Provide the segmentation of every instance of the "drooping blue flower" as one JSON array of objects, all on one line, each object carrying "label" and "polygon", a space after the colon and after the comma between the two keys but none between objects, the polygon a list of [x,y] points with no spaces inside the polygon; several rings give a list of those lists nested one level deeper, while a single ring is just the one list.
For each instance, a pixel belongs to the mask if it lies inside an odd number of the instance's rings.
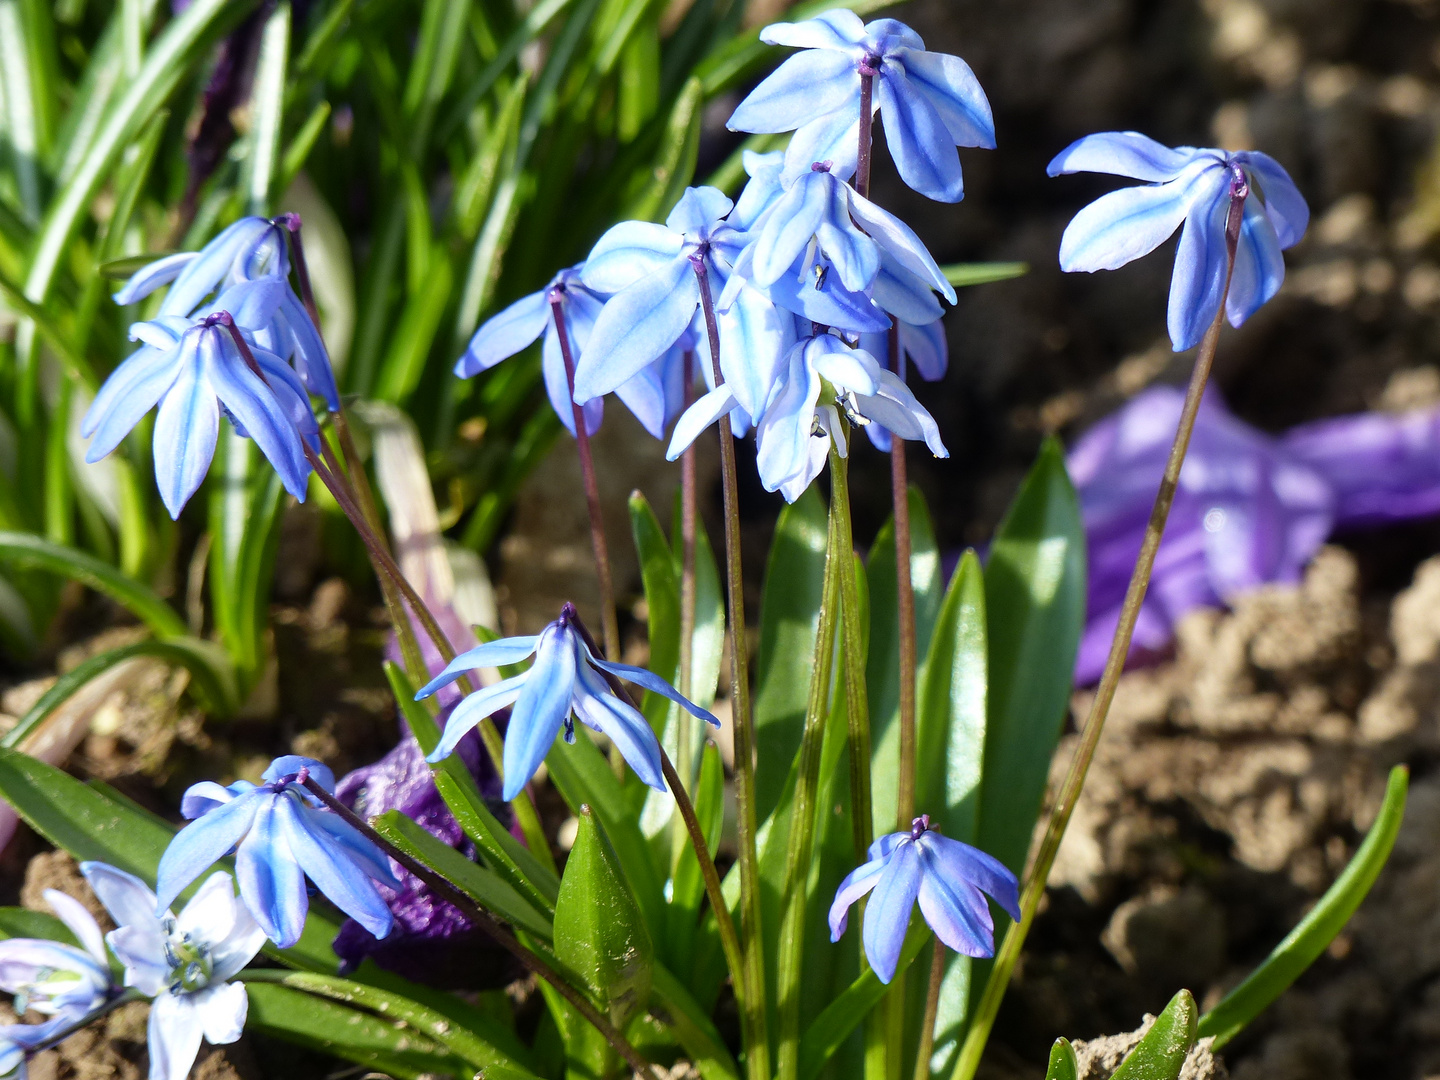
[{"label": "drooping blue flower", "polygon": [[[255,318],[237,321],[262,348],[291,363],[309,392],[323,398],[331,411],[340,409],[339,395],[329,357],[319,333],[289,282],[290,265],[286,233],[299,224],[296,215],[284,214],[272,219],[245,216],[224,230],[198,252],[179,253],[159,259],[138,270],[113,297],[121,305],[133,304],[167,283],[170,287],[158,315],[190,317],[200,314],[203,302],[218,290],[230,294],[232,304],[239,306],[238,300],[253,283],[278,283],[283,286],[273,307],[253,310]],[[219,305],[206,310],[221,310]]]},{"label": "drooping blue flower", "polygon": [[970,67],[958,57],[925,51],[923,40],[910,28],[892,18],[865,23],[850,10],[834,10],[799,23],[776,23],[761,31],[762,42],[804,49],[784,62],[749,94],[726,124],[733,130],[761,133],[796,131],[784,158],[786,176],[797,176],[817,161],[833,161],[836,173],[849,177],[857,165],[862,73],[873,77],[872,109],[878,110],[885,126],[886,140],[900,176],[913,189],[941,202],[958,202],[963,196],[963,180],[957,146],[995,147],[992,109]]},{"label": "drooping blue flower", "polygon": [[[613,391],[670,350],[686,331],[694,327],[701,299],[696,263],[706,271],[712,302],[717,304],[747,237],[725,222],[732,201],[715,187],[688,188],[663,225],[630,221],[613,226],[595,245],[585,263],[582,279],[587,288],[610,295],[596,321],[576,371],[575,400],[583,403]],[[793,319],[752,286],[741,287],[718,317],[721,373],[750,417],[758,416],[770,393],[787,345],[793,340]],[[707,381],[711,379],[704,325],[697,327]]]},{"label": "drooping blue flower", "polygon": [[54,912],[74,935],[81,947],[46,939],[10,938],[0,942],[0,991],[15,995],[15,1013],[23,1015],[28,1009],[70,1021],[94,1009],[106,1000],[112,990],[108,957],[99,925],[79,901],[54,889],[46,889],[43,895]]},{"label": "drooping blue flower", "polygon": [[862,934],[866,955],[877,976],[887,985],[893,978],[914,904],[918,900],[923,918],[941,941],[952,950],[971,957],[988,957],[994,954],[994,924],[986,893],[1017,921],[1020,914],[1017,878],[1002,863],[979,849],[944,836],[931,826],[928,814],[914,819],[910,832],[896,832],[878,838],[869,849],[870,860],[850,873],[840,884],[828,916],[833,941],[838,941],[847,927],[849,908],[866,893],[871,895],[864,914]]},{"label": "drooping blue flower", "polygon": [[[938,319],[923,325],[916,325],[896,319],[900,362],[898,376],[903,383],[908,365],[912,365],[922,378],[928,381],[937,381],[943,378],[948,366],[948,343],[943,322]],[[862,333],[859,345],[878,359],[883,358],[887,370],[892,370],[891,366],[889,333]],[[872,423],[864,427],[866,435],[877,449],[888,453],[892,447],[891,432],[880,423]]]},{"label": "drooping blue flower", "polygon": [[[549,401],[562,423],[572,435],[576,434],[569,383],[551,304],[558,297],[563,303],[567,336],[572,356],[578,362],[583,353],[607,295],[585,287],[582,279],[583,263],[558,273],[546,287],[524,297],[489,319],[477,330],[454,372],[458,377],[469,378],[522,351],[543,335],[542,371]],[[666,417],[665,390],[657,363],[644,368],[615,388],[615,393],[654,437],[662,438]],[[597,432],[603,415],[603,398],[595,397],[583,406],[588,435]]]},{"label": "drooping blue flower", "polygon": [[243,983],[230,982],[260,950],[266,935],[236,896],[230,875],[222,871],[212,874],[177,916],[158,903],[156,896],[138,877],[93,860],[80,865],[81,871],[118,926],[106,939],[125,969],[125,984],[152,999],[147,1035],[150,1063],[149,1080],[186,1080],[204,1039],[213,1045],[231,1044],[241,1038],[248,1013],[248,999]]},{"label": "drooping blue flower", "polygon": [[1149,183],[1112,192],[1083,208],[1064,231],[1059,263],[1066,272],[1115,269],[1154,250],[1183,224],[1169,293],[1168,328],[1174,349],[1181,352],[1196,345],[1216,315],[1224,288],[1227,264],[1226,224],[1232,196],[1245,199],[1232,279],[1224,307],[1230,323],[1238,327],[1278,291],[1285,275],[1282,252],[1299,241],[1308,226],[1309,208],[1287,172],[1272,158],[1260,152],[1165,146],[1137,132],[1103,132],[1080,139],[1056,156],[1047,167],[1051,176],[1081,172],[1097,172],[1132,177]]},{"label": "drooping blue flower", "polygon": [[192,822],[178,833],[161,858],[157,874],[157,911],[167,909],[180,892],[216,861],[235,848],[237,876],[243,901],[266,935],[283,948],[298,941],[308,910],[306,876],[332,903],[380,939],[390,931],[394,919],[373,882],[398,887],[387,858],[367,837],[321,804],[301,784],[301,774],[308,775],[332,793],[335,779],[329,767],[311,759],[293,755],[276,758],[263,774],[260,786],[241,780],[226,787],[214,782],[201,782],[186,790],[180,812]]},{"label": "drooping blue flower", "polygon": [[[85,459],[92,464],[113,451],[150,408],[159,405],[153,436],[153,453],[158,491],[174,519],[204,479],[214,455],[220,414],[223,410],[240,433],[253,439],[294,497],[304,501],[310,469],[301,440],[315,437],[318,430],[306,391],[296,373],[274,354],[253,343],[250,349],[260,371],[252,370],[220,316],[214,314],[194,323],[177,315],[132,325],[129,335],[143,346],[120,364],[101,387],[80,425],[80,435],[93,439]],[[263,310],[280,289],[271,282],[263,288],[247,288],[243,296],[224,293],[219,300],[241,311]]]},{"label": "drooping blue flower", "polygon": [[527,671],[471,693],[453,710],[438,745],[428,758],[433,764],[447,757],[465,734],[497,710],[513,706],[504,741],[504,800],[513,800],[530,780],[564,726],[565,741],[574,742],[573,717],[610,738],[642,781],[661,791],[666,790],[659,746],[649,722],[628,702],[615,695],[604,674],[621,678],[674,701],[698,718],[718,727],[720,723],[711,713],[690,702],[664,680],[642,668],[606,661],[594,655],[579,628],[575,608],[566,602],[558,619],[545,627],[538,636],[498,639],[461,654],[416,695],[419,701],[474,669],[516,664],[533,655],[536,661]]}]

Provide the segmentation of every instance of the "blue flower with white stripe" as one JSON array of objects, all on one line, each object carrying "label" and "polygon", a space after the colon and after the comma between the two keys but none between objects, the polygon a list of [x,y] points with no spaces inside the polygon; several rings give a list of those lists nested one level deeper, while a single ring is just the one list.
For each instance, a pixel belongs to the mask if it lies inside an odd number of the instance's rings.
[{"label": "blue flower with white stripe", "polygon": [[1051,176],[1089,171],[1131,177],[1148,183],[1111,192],[1082,209],[1064,231],[1059,262],[1064,271],[1112,270],[1151,252],[1183,225],[1170,288],[1167,325],[1174,349],[1181,352],[1197,344],[1216,315],[1225,285],[1227,262],[1226,225],[1232,194],[1245,200],[1231,283],[1224,305],[1228,320],[1237,327],[1277,293],[1285,275],[1282,251],[1299,242],[1308,225],[1309,209],[1286,169],[1265,153],[1188,147],[1169,148],[1137,132],[1104,132],[1081,138],[1056,156],[1047,167]]},{"label": "blue flower with white stripe", "polygon": [[10,938],[0,942],[0,990],[15,996],[15,1012],[21,1015],[31,1009],[48,1016],[65,1018],[69,1022],[103,1004],[112,992],[109,962],[102,933],[95,919],[79,901],[54,889],[46,889],[43,895],[48,904],[79,942],[79,947],[48,939]]},{"label": "blue flower with white stripe", "polygon": [[565,603],[559,617],[535,636],[498,639],[460,654],[415,696],[420,701],[474,669],[507,666],[535,656],[529,670],[471,693],[456,706],[447,722],[440,742],[428,758],[433,764],[450,755],[464,735],[498,710],[513,706],[504,741],[504,800],[513,800],[531,779],[563,728],[566,743],[574,743],[574,718],[610,738],[643,783],[664,792],[661,750],[648,720],[628,702],[615,694],[606,676],[623,679],[672,700],[698,718],[718,727],[720,722],[711,713],[689,701],[664,680],[640,667],[605,661],[595,655],[582,632],[573,605]]},{"label": "blue flower with white stripe", "polygon": [[994,924],[986,893],[1014,919],[1020,920],[1017,878],[1002,863],[979,849],[944,836],[931,825],[928,814],[913,820],[910,832],[898,832],[879,837],[869,848],[870,860],[850,873],[839,886],[828,916],[833,941],[838,941],[847,928],[849,908],[864,895],[871,894],[863,918],[862,937],[867,960],[883,984],[893,979],[914,905],[918,900],[924,920],[947,947],[970,957],[988,957],[994,954]]}]

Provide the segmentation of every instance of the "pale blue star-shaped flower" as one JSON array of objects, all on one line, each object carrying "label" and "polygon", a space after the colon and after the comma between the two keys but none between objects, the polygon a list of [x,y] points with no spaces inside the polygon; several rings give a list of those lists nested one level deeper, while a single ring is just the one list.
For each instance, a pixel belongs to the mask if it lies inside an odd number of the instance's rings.
[{"label": "pale blue star-shaped flower", "polygon": [[334,775],[328,767],[307,757],[287,756],[275,759],[262,776],[262,785],[239,781],[227,787],[204,781],[186,790],[180,812],[192,821],[174,837],[162,856],[157,873],[157,911],[163,911],[202,872],[234,849],[241,897],[257,923],[283,949],[298,941],[308,910],[307,877],[324,896],[379,939],[387,935],[394,920],[375,882],[397,889],[399,885],[385,856],[372,842],[303,788],[302,777],[309,776],[330,792],[334,790]]},{"label": "pale blue star-shaped flower", "polygon": [[1183,224],[1170,288],[1167,324],[1174,349],[1181,352],[1197,344],[1217,314],[1225,284],[1227,261],[1226,223],[1232,195],[1245,199],[1232,279],[1224,307],[1230,323],[1238,327],[1278,291],[1285,275],[1282,251],[1298,242],[1308,226],[1309,208],[1287,172],[1272,158],[1260,152],[1165,146],[1137,132],[1105,132],[1081,138],[1056,156],[1047,167],[1051,176],[1081,172],[1097,172],[1132,177],[1149,183],[1112,192],[1083,208],[1067,227],[1061,242],[1060,265],[1066,272],[1115,269],[1154,250]]},{"label": "pale blue star-shaped flower", "polygon": [[538,636],[499,639],[462,653],[416,695],[419,701],[474,669],[516,664],[533,655],[536,659],[530,669],[468,695],[455,708],[447,722],[440,742],[427,759],[434,764],[451,754],[462,737],[489,715],[513,705],[504,740],[504,800],[513,800],[533,776],[563,727],[567,743],[575,740],[572,716],[609,737],[644,784],[665,791],[660,747],[648,720],[629,703],[616,695],[604,675],[608,674],[628,681],[674,701],[700,719],[718,727],[720,722],[709,712],[692,703],[661,678],[644,669],[597,658],[579,628],[575,609],[567,602],[557,620],[546,626]]},{"label": "pale blue star-shaped flower", "polygon": [[869,849],[870,860],[850,873],[839,886],[828,916],[833,941],[838,941],[846,929],[850,907],[869,892],[861,936],[869,963],[882,982],[888,984],[894,975],[914,905],[918,899],[923,918],[941,941],[952,950],[971,957],[990,957],[994,951],[994,925],[986,893],[1017,921],[1020,915],[1017,878],[1001,863],[981,850],[942,835],[930,825],[928,814],[915,819],[909,832],[896,832],[878,838]]},{"label": "pale blue star-shaped flower", "polygon": [[213,1045],[231,1044],[241,1038],[248,1013],[248,999],[243,983],[229,982],[258,954],[266,935],[234,892],[231,876],[220,870],[209,877],[177,916],[158,904],[155,893],[137,877],[106,864],[92,861],[80,864],[81,871],[118,926],[106,939],[125,969],[125,984],[152,999],[146,1038],[150,1057],[150,1080],[186,1080],[204,1039]]},{"label": "pale blue star-shaped flower", "polygon": [[137,271],[113,297],[121,305],[133,304],[164,285],[170,285],[158,315],[194,317],[207,297],[219,290],[229,292],[233,304],[251,283],[278,282],[284,286],[273,307],[251,321],[237,321],[263,349],[291,362],[309,392],[323,398],[332,412],[340,408],[339,395],[327,350],[303,303],[290,286],[287,232],[299,219],[286,213],[273,219],[246,216],[225,229],[198,252],[184,252],[158,259]]},{"label": "pale blue star-shaped flower", "polygon": [[45,1015],[64,1018],[68,1022],[94,1009],[106,1000],[112,990],[108,957],[100,928],[93,917],[78,900],[54,889],[46,889],[43,895],[50,907],[75,937],[81,947],[46,939],[10,938],[0,942],[0,991],[15,995],[15,1013],[24,1014],[29,1008]]},{"label": "pale blue star-shaped flower", "polygon": [[923,40],[910,28],[892,18],[865,23],[850,10],[834,10],[803,22],[773,24],[760,33],[763,42],[806,50],[788,58],[744,99],[726,125],[733,130],[760,133],[795,132],[785,157],[785,174],[797,177],[815,161],[832,161],[836,172],[848,178],[857,166],[862,73],[873,78],[872,109],[878,109],[884,124],[887,143],[901,178],[916,191],[942,202],[958,202],[963,196],[963,180],[957,146],[995,147],[992,109],[970,67],[958,57],[925,51]]}]

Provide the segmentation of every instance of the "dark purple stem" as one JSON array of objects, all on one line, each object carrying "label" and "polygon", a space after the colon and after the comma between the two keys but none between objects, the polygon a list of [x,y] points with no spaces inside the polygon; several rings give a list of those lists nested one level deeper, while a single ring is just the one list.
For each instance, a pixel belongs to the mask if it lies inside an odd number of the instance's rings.
[{"label": "dark purple stem", "polygon": [[876,72],[873,58],[866,55],[860,66],[860,112],[855,189],[862,197],[869,198],[871,170],[873,111],[872,105],[873,83]]}]

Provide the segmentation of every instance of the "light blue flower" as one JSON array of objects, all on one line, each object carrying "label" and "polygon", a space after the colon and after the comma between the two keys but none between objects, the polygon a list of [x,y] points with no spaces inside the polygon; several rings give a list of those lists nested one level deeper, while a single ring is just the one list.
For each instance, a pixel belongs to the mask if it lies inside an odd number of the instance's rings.
[{"label": "light blue flower", "polygon": [[1237,327],[1277,292],[1284,278],[1283,250],[1298,242],[1308,226],[1309,208],[1285,169],[1264,153],[1187,147],[1169,148],[1137,132],[1105,132],[1082,138],[1055,157],[1048,166],[1050,176],[1080,172],[1099,172],[1131,177],[1150,183],[1109,193],[1082,209],[1067,227],[1061,242],[1060,265],[1066,272],[1114,269],[1151,252],[1183,225],[1169,293],[1168,328],[1174,349],[1181,352],[1197,344],[1219,309],[1227,267],[1226,223],[1232,194],[1246,198],[1230,288],[1225,304],[1230,323]]},{"label": "light blue flower", "polygon": [[[938,319],[923,325],[915,325],[896,319],[902,374],[910,364],[927,381],[937,381],[943,378],[948,366],[948,343],[943,322]],[[861,334],[859,346],[878,358],[885,358],[885,366],[889,369],[889,336],[888,332]],[[877,449],[888,453],[892,447],[891,432],[880,423],[872,423],[864,427],[867,437]]]},{"label": "light blue flower", "polygon": [[1017,878],[1000,862],[979,849],[944,836],[931,827],[928,814],[914,819],[910,832],[898,832],[879,837],[869,848],[870,860],[850,873],[839,887],[828,916],[834,942],[845,932],[850,906],[867,893],[871,894],[864,914],[862,934],[866,957],[883,984],[893,979],[914,904],[918,900],[923,918],[941,941],[952,950],[971,957],[990,957],[994,951],[994,921],[984,894],[991,896],[1016,921],[1020,916]]},{"label": "light blue flower", "polygon": [[763,154],[748,150],[742,150],[742,166],[750,178],[740,193],[727,219],[728,225],[741,232],[748,231],[767,209],[784,191],[781,181],[785,155],[785,151],[774,151]]},{"label": "light blue flower", "polygon": [[437,763],[453,752],[460,739],[482,720],[503,708],[513,706],[504,741],[504,800],[513,800],[531,779],[563,726],[567,743],[575,740],[573,717],[609,737],[641,780],[657,790],[665,791],[660,748],[649,722],[628,702],[615,695],[604,675],[621,678],[674,701],[702,720],[719,727],[719,720],[682,696],[664,680],[642,668],[604,661],[595,655],[581,633],[574,607],[566,602],[559,617],[536,636],[499,639],[462,653],[416,695],[419,701],[474,669],[516,664],[533,655],[536,660],[527,671],[471,693],[456,706],[446,724],[441,740],[427,760]]},{"label": "light blue flower", "polygon": [[332,412],[340,407],[338,390],[325,346],[305,307],[289,284],[288,230],[298,226],[298,216],[285,214],[272,219],[245,216],[221,232],[200,251],[181,253],[161,258],[137,271],[113,297],[121,305],[133,304],[163,285],[170,285],[158,315],[193,317],[206,299],[219,290],[241,289],[230,296],[242,295],[251,282],[279,282],[284,286],[274,306],[252,321],[236,320],[262,348],[292,363],[309,392],[323,398]]},{"label": "light blue flower", "polygon": [[[607,296],[586,287],[582,280],[583,263],[557,274],[545,288],[522,298],[488,320],[476,332],[454,371],[459,378],[470,378],[527,348],[543,335],[542,372],[551,407],[571,435],[576,434],[570,387],[551,306],[553,298],[562,300],[568,340],[573,359],[580,361]],[[656,439],[662,437],[667,415],[665,391],[660,368],[663,358],[614,388],[617,396]],[[603,415],[603,398],[595,397],[582,406],[588,435],[597,432]]]},{"label": "light blue flower", "polygon": [[176,835],[162,856],[157,875],[157,911],[163,912],[193,880],[233,849],[236,853],[236,874],[245,905],[268,937],[285,949],[299,940],[308,909],[306,876],[325,897],[380,939],[390,931],[394,919],[373,882],[399,887],[387,859],[371,841],[305,791],[298,778],[304,773],[333,793],[334,779],[330,768],[316,761],[296,755],[276,758],[263,774],[261,786],[241,780],[226,787],[210,781],[191,786],[182,798],[181,813],[193,821]]},{"label": "light blue flower", "polygon": [[186,1080],[204,1038],[213,1045],[230,1044],[241,1038],[248,1012],[248,998],[243,984],[228,982],[252,960],[265,941],[265,933],[235,895],[231,877],[223,871],[211,875],[177,916],[157,903],[156,895],[137,877],[101,862],[82,862],[81,871],[118,926],[106,939],[125,969],[125,985],[153,999],[149,1015],[147,1038],[150,1060],[149,1080]]},{"label": "light blue flower", "polygon": [[[717,304],[747,237],[724,222],[732,202],[715,187],[688,188],[663,225],[631,221],[615,225],[597,243],[585,262],[583,280],[586,287],[610,297],[599,314],[577,367],[575,400],[583,403],[613,391],[670,350],[686,330],[695,327],[701,296],[696,270],[698,264],[706,272],[712,301]],[[720,369],[742,405],[751,416],[758,415],[772,388],[786,348],[793,336],[793,319],[752,286],[741,287],[718,317],[721,345]],[[707,380],[714,378],[708,363],[708,339],[702,324],[698,334],[707,363],[703,367]]]},{"label": "light blue flower", "polygon": [[751,92],[726,124],[733,130],[761,133],[795,132],[785,157],[785,174],[794,178],[817,161],[833,161],[836,173],[848,177],[857,167],[862,72],[873,77],[872,107],[882,114],[887,144],[901,177],[913,189],[942,202],[958,202],[963,196],[963,181],[957,146],[995,147],[994,126],[989,104],[970,67],[958,57],[925,51],[922,38],[896,19],[882,19],[866,24],[850,10],[835,10],[799,23],[776,23],[762,30],[761,41],[805,50],[789,58]]},{"label": "light blue flower", "polygon": [[104,1002],[112,990],[108,957],[100,928],[93,917],[79,901],[54,889],[46,889],[43,895],[54,912],[74,935],[80,947],[46,939],[10,938],[0,942],[0,991],[15,995],[15,1013],[24,1014],[29,1008],[46,1015],[65,1018],[67,1022],[92,1010]]},{"label": "light blue flower", "polygon": [[80,1019],[79,1015],[61,1014],[39,1024],[19,1024],[0,1026],[0,1080],[26,1080],[28,1055],[61,1036]]},{"label": "light blue flower", "polygon": [[[174,519],[205,478],[215,450],[222,410],[241,434],[251,438],[274,467],[289,492],[303,502],[310,470],[301,440],[315,437],[318,430],[307,393],[294,371],[277,356],[255,344],[250,348],[260,372],[251,369],[219,315],[210,315],[195,324],[180,316],[161,316],[152,321],[131,325],[131,338],[144,344],[116,368],[100,389],[80,425],[81,437],[93,438],[85,459],[92,464],[112,452],[149,409],[159,404],[153,435],[153,452],[158,491]],[[279,286],[272,282],[261,288],[245,288],[243,295],[224,293],[219,300],[243,312],[261,310],[278,295]]]}]

